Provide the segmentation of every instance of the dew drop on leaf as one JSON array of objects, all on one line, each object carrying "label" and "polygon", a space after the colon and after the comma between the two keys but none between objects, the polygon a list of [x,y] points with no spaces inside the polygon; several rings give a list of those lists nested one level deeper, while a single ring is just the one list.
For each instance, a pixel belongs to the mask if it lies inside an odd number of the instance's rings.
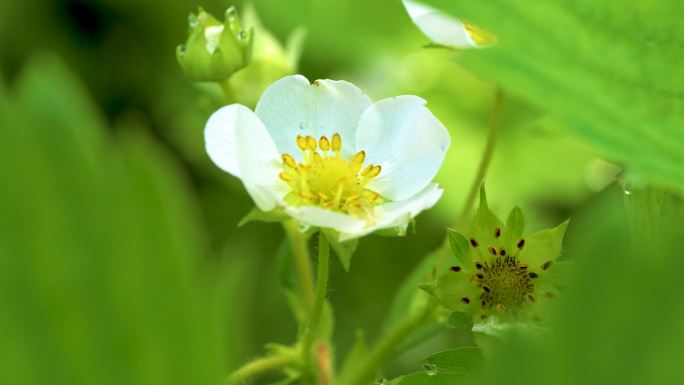
[{"label": "dew drop on leaf", "polygon": [[430,363],[425,363],[423,366],[423,368],[428,375],[430,376],[434,376],[438,373],[438,369],[437,365]]}]

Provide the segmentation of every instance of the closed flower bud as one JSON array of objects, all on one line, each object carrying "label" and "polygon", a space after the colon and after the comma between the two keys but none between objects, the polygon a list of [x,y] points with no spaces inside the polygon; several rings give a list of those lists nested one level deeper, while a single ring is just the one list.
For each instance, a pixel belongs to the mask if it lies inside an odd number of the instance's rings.
[{"label": "closed flower bud", "polygon": [[200,8],[197,14],[189,14],[189,36],[187,42],[177,48],[177,58],[186,76],[190,79],[196,81],[224,81],[237,71],[248,65],[251,57],[253,31],[244,29],[234,7],[230,7],[225,14],[225,19],[222,24],[212,16]]}]

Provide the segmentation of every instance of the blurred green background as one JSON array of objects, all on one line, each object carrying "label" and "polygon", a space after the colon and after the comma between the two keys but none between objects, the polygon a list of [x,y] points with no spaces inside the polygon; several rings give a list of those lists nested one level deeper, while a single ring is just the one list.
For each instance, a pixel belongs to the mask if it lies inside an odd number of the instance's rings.
[{"label": "blurred green background", "polygon": [[[185,79],[175,59],[175,47],[186,39],[188,13],[200,5],[217,16],[236,1],[75,1],[25,0],[0,3],[0,171],[0,384],[185,384],[216,383],[231,369],[262,353],[265,342],[293,343],[296,330],[279,283],[276,253],[284,234],[278,225],[257,223],[238,228],[237,223],[253,206],[239,181],[215,168],[204,151],[203,126],[220,101]],[[505,91],[499,141],[486,182],[492,208],[502,214],[516,203],[526,211],[528,231],[555,225],[569,217],[593,218],[571,222],[565,256],[597,261],[577,275],[582,301],[570,295],[566,309],[575,309],[558,328],[567,333],[551,345],[563,348],[566,355],[540,355],[547,347],[524,346],[540,365],[529,368],[538,378],[521,377],[520,383],[546,383],[563,366],[567,383],[668,383],[673,377],[668,365],[682,348],[662,341],[681,341],[684,326],[681,291],[677,282],[681,267],[681,242],[671,246],[657,239],[638,248],[625,247],[628,230],[623,189],[612,181],[620,166],[639,187],[654,183],[670,192],[637,208],[668,226],[680,226],[681,188],[684,184],[683,80],[681,68],[684,32],[676,19],[683,9],[677,2],[510,1],[433,3],[486,26],[501,36],[501,48],[464,53],[422,48],[428,41],[411,22],[399,1],[294,1],[254,0],[254,6],[264,26],[283,44],[291,32],[303,26],[306,36],[298,72],[309,77],[351,80],[375,100],[400,94],[420,95],[452,134],[452,146],[437,179],[446,191],[438,206],[417,218],[417,232],[402,238],[368,237],[362,240],[347,274],[335,260],[332,267],[329,297],[336,313],[335,351],[340,358],[350,349],[357,329],[364,329],[369,342],[378,339],[398,287],[426,253],[442,244],[446,226],[455,222],[481,157],[497,84]],[[421,346],[400,355],[385,368],[388,377],[420,369],[417,361],[430,352],[471,341],[464,332],[443,331]],[[571,341],[580,324],[582,337],[593,336],[595,359],[605,361],[599,371],[578,356],[590,348]],[[493,384],[516,367],[506,359],[492,362]],[[627,336],[641,366],[622,360]],[[632,367],[639,375],[614,377],[619,369]],[[516,344],[508,357],[525,357]],[[600,318],[578,317],[588,311]],[[650,227],[636,232],[659,232]]]}]

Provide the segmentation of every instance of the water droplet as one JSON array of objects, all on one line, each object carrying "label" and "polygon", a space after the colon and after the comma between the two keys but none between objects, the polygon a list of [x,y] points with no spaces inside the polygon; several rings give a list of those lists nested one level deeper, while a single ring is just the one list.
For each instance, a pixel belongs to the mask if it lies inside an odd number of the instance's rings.
[{"label": "water droplet", "polygon": [[437,375],[438,371],[438,369],[437,365],[430,363],[425,363],[424,365],[423,363],[423,368],[425,371],[429,376],[433,376]]},{"label": "water droplet", "polygon": [[390,383],[390,381],[386,378],[381,378],[377,380],[376,380],[374,384],[375,385],[389,385]]},{"label": "water droplet", "polygon": [[625,195],[631,195],[632,193],[629,189],[625,188],[624,189],[623,191]]},{"label": "water droplet", "polygon": [[190,27],[193,28],[197,27],[199,22],[197,15],[196,15],[193,13],[192,12],[189,16],[188,20],[189,24]]},{"label": "water droplet", "polygon": [[185,45],[179,45],[178,48],[178,53],[182,55],[184,55],[185,54],[187,50],[187,46]]},{"label": "water droplet", "polygon": [[237,12],[234,6],[229,7],[226,12],[226,17],[231,20],[237,17]]},{"label": "water droplet", "polygon": [[246,32],[243,30],[242,30],[238,32],[237,37],[240,40],[242,40],[246,38],[247,36]]}]

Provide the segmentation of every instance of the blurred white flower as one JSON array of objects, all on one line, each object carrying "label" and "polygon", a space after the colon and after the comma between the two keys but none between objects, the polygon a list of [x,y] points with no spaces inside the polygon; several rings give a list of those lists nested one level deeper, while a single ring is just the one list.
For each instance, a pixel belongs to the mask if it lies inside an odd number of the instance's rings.
[{"label": "blurred white flower", "polygon": [[406,227],[412,218],[435,204],[443,192],[432,180],[440,167],[450,142],[448,131],[425,106],[425,101],[419,97],[407,95],[380,100],[374,103],[354,85],[345,81],[317,80],[313,84],[300,74],[282,78],[271,85],[261,97],[254,112],[240,104],[228,105],[215,112],[208,121],[205,129],[206,151],[217,166],[240,179],[260,210],[267,212],[278,210],[307,226],[337,230],[340,241],[356,238],[381,229]]},{"label": "blurred white flower", "polygon": [[433,43],[455,49],[481,48],[492,44],[496,42],[495,37],[490,33],[478,27],[453,17],[441,11],[421,3],[409,0],[403,0],[403,3],[409,15],[414,23]]}]

